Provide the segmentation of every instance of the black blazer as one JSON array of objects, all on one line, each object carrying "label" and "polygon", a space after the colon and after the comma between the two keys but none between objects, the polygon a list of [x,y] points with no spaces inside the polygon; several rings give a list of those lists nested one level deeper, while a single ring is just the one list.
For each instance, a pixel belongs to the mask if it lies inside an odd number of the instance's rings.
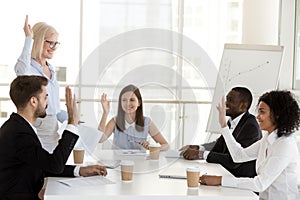
[{"label": "black blazer", "polygon": [[38,194],[43,185],[44,177],[49,175],[60,176],[73,176],[74,166],[64,166],[78,138],[78,136],[66,130],[64,132],[60,140],[58,145],[51,155],[46,150],[42,148],[41,144],[36,134],[28,122],[24,118],[14,112],[7,121],[2,126],[0,130],[0,199],[39,199]]},{"label": "black blazer", "polygon": [[[252,177],[256,176],[255,160],[242,163],[234,163],[228,149],[223,136],[220,136],[217,140],[215,145],[210,152],[207,157],[206,161],[212,163],[219,163],[236,177]],[[232,133],[237,142],[241,144],[244,148],[249,146],[260,139],[261,139],[262,135],[259,126],[255,117],[248,112],[246,112],[242,117]]]}]

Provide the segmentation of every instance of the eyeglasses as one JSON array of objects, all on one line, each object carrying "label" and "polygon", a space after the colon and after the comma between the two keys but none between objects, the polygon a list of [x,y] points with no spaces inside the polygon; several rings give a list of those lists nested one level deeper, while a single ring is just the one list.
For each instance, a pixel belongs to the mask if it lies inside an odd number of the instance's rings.
[{"label": "eyeglasses", "polygon": [[45,40],[45,42],[49,43],[49,47],[52,49],[55,49],[59,47],[60,46],[60,42],[48,41],[50,40]]}]

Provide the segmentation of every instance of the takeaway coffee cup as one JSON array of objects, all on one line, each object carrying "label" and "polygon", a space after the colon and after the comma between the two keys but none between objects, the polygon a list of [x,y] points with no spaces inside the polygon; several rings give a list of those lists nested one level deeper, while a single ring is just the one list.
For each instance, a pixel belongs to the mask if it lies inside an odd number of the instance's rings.
[{"label": "takeaway coffee cup", "polygon": [[160,149],[161,145],[158,143],[153,143],[155,144],[151,144],[149,145],[150,159],[153,160],[157,160],[159,159]]},{"label": "takeaway coffee cup", "polygon": [[84,155],[85,151],[82,149],[73,149],[73,155],[74,163],[77,164],[82,164],[84,159]]},{"label": "takeaway coffee cup", "polygon": [[132,181],[133,177],[133,174],[134,162],[129,160],[123,160],[123,162],[122,160],[120,164],[121,166],[121,177],[122,181]]},{"label": "takeaway coffee cup", "polygon": [[187,177],[187,186],[190,188],[198,188],[200,173],[200,168],[196,167],[189,167],[186,169]]}]

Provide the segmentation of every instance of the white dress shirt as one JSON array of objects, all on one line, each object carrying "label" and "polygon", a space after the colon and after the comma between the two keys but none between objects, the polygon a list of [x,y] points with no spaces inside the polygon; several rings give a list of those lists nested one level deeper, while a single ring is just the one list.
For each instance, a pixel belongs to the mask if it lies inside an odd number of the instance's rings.
[{"label": "white dress shirt", "polygon": [[[232,120],[230,117],[228,121],[230,122],[231,125],[230,128],[231,135],[238,124],[240,120],[245,113],[245,112],[239,115],[239,116]],[[203,159],[205,159],[206,160],[210,151],[204,151],[203,154]],[[203,152],[203,149],[201,149],[201,145],[199,150],[201,151],[202,150]],[[204,150],[205,150],[205,149],[203,146]]]},{"label": "white dress shirt", "polygon": [[256,159],[256,169],[257,175],[253,178],[222,177],[222,186],[235,187],[259,192],[260,199],[275,200],[293,200],[298,198],[299,194],[297,186],[297,178],[298,150],[296,142],[293,135],[277,137],[277,129],[270,134],[265,134],[262,139],[246,148],[242,148],[240,144],[236,142],[229,130],[229,127],[224,127],[221,131],[232,157],[235,162],[244,162]]},{"label": "white dress shirt", "polygon": [[228,121],[229,121],[231,125],[230,129],[232,133],[233,131],[236,127],[241,119],[245,113],[245,112],[241,114],[232,120],[230,117]]}]

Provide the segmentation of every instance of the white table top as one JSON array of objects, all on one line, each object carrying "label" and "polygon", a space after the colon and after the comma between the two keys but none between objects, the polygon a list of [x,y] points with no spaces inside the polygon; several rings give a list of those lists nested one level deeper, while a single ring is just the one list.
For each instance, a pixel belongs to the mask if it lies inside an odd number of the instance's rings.
[{"label": "white table top", "polygon": [[[186,199],[187,197],[190,199],[218,199],[222,198],[222,200],[243,199],[259,199],[252,191],[229,188],[218,186],[207,186],[201,185],[196,189],[189,189],[187,186],[186,180],[176,179],[165,179],[158,176],[159,172],[169,167],[182,168],[183,172],[188,166],[199,166],[201,170],[201,174],[205,173],[214,175],[233,176],[220,165],[208,163],[204,161],[189,161],[181,159],[165,158],[164,153],[161,153],[159,161],[153,161],[148,159],[148,156],[125,156],[110,150],[101,150],[95,154],[95,159],[112,159],[131,160],[135,161],[133,180],[134,181],[128,182],[121,181],[120,171],[120,167],[113,169],[108,169],[108,173],[107,178],[116,183],[115,184],[97,185],[87,187],[75,188],[69,187],[56,181],[63,178],[48,178],[47,189],[46,187],[45,198],[46,200],[57,199],[65,200],[70,199],[74,200],[79,199],[87,199],[91,200],[96,199],[107,199],[111,200],[128,199],[132,200],[137,199],[160,199],[164,198],[171,199]],[[85,163],[92,164],[92,160],[85,159]]]}]

